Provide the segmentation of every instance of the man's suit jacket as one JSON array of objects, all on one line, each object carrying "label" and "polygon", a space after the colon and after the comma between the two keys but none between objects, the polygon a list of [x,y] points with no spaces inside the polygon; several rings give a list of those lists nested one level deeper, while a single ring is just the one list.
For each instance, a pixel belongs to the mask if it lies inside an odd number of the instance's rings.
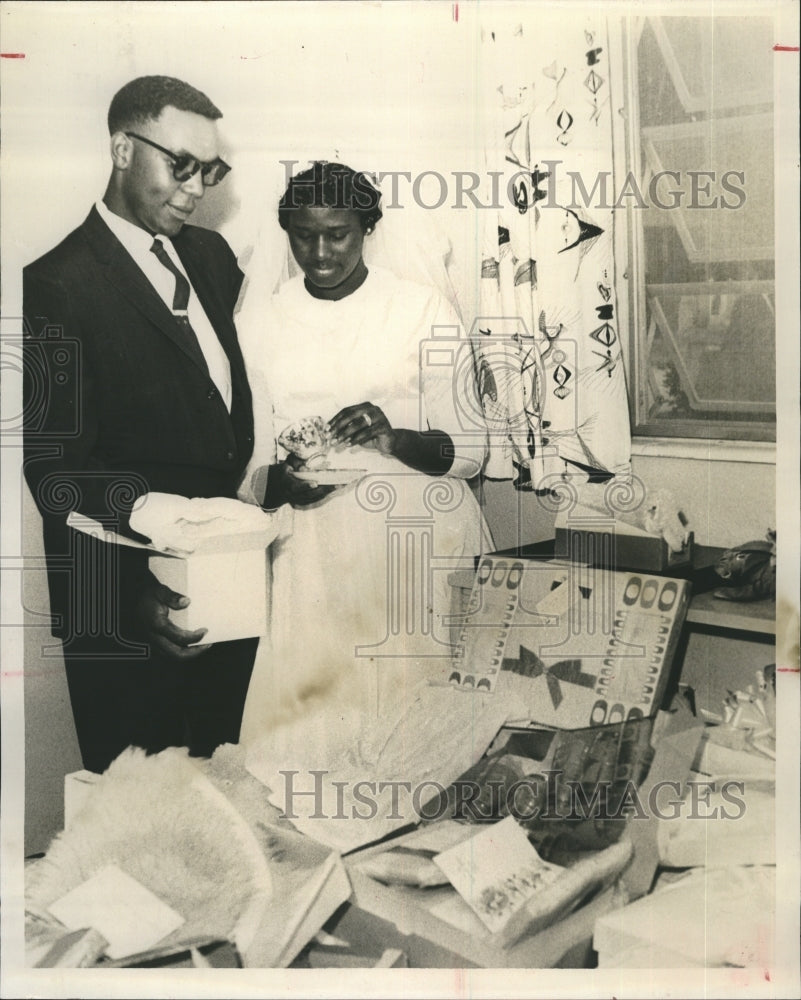
[{"label": "man's suit jacket", "polygon": [[[26,332],[24,354],[25,435],[25,476],[44,521],[45,550],[48,556],[52,612],[56,615],[55,634],[70,638],[78,617],[96,612],[91,604],[104,600],[109,580],[85,589],[95,573],[90,564],[99,554],[84,554],[78,567],[75,552],[86,545],[64,526],[66,514],[75,509],[117,529],[127,530],[127,517],[136,498],[149,490],[191,496],[232,496],[253,449],[253,422],[251,396],[233,321],[233,312],[243,278],[231,249],[218,233],[187,225],[172,242],[227,356],[231,368],[232,404],[230,415],[210,375],[196,339],[187,335],[136,264],[93,207],[86,221],[60,244],[24,270],[23,291]],[[120,581],[122,605],[140,584],[145,562],[127,552]]]}]

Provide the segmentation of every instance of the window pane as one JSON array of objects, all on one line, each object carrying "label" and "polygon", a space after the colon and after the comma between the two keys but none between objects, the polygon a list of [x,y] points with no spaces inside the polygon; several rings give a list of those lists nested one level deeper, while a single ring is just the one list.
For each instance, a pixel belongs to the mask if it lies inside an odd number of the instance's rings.
[{"label": "window pane", "polygon": [[649,419],[701,417],[705,420],[726,420],[748,418],[764,422],[775,418],[775,341],[773,282],[721,283],[714,294],[690,284],[671,288],[649,287],[648,307],[651,323],[649,331]]},{"label": "window pane", "polygon": [[650,207],[639,211],[641,258],[638,263],[645,313],[644,329],[638,331],[635,432],[715,437],[775,437],[775,345],[773,183],[772,22],[769,18],[725,17],[648,17],[638,40],[636,55],[639,133],[637,137],[642,191],[649,191]]}]

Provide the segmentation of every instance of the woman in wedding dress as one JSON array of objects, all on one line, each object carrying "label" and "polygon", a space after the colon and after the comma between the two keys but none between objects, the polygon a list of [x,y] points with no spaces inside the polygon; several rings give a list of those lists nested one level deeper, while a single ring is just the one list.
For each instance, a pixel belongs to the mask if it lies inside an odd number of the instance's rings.
[{"label": "woman in wedding dress", "polygon": [[[460,320],[436,290],[364,263],[363,245],[381,218],[380,195],[366,176],[338,163],[320,163],[292,179],[279,204],[279,221],[302,273],[284,284],[266,305],[246,300],[238,324],[254,397],[257,444],[241,495],[247,496],[268,465],[266,497],[249,495],[268,508],[290,503],[287,532],[272,548],[272,608],[270,636],[262,640],[247,698],[241,740],[262,742],[287,765],[326,766],[355,743],[368,723],[397,716],[419,683],[446,676],[451,654],[449,573],[489,546],[488,532],[467,481],[481,469],[484,443],[462,411],[465,364],[457,378],[455,357],[465,358],[447,338],[441,351],[434,337],[458,332]],[[322,417],[326,469],[309,468],[279,444],[293,424],[311,417]]]}]

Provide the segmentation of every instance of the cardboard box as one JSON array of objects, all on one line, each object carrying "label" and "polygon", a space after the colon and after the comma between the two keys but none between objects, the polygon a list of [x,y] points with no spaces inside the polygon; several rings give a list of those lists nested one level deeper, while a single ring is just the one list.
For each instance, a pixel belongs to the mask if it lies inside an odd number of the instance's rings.
[{"label": "cardboard box", "polygon": [[459,926],[441,915],[466,906],[451,887],[428,889],[384,885],[359,871],[354,863],[360,855],[354,855],[346,864],[353,889],[350,904],[325,925],[326,931],[368,950],[396,948],[406,953],[411,968],[529,968],[584,967],[596,919],[624,905],[628,897],[615,885],[603,887],[584,907],[508,949],[475,918],[478,927],[470,925]]},{"label": "cardboard box", "polygon": [[149,567],[158,580],[173,590],[190,598],[191,602],[186,609],[170,612],[170,620],[184,630],[208,629],[202,642],[212,643],[267,635],[269,628],[270,604],[270,569],[267,549],[277,535],[277,525],[266,520],[264,530],[233,533],[200,539],[192,554],[178,554],[138,542],[103,528],[98,522],[72,512],[67,519],[68,525],[106,542],[149,551]]},{"label": "cardboard box", "polygon": [[657,572],[662,572],[691,565],[694,551],[694,534],[690,532],[687,542],[680,552],[672,551],[663,538],[655,536],[640,536],[619,532],[606,532],[557,527],[555,534],[555,556],[562,558],[591,559],[594,565]]},{"label": "cardboard box", "polygon": [[775,867],[766,866],[730,866],[691,869],[676,881],[657,887],[653,893],[612,914],[603,915],[596,923],[594,942],[600,968],[691,968],[756,967],[760,974],[774,966]]},{"label": "cardboard box", "polygon": [[654,755],[652,736],[656,719],[645,718],[576,730],[565,730],[541,727],[503,727],[487,754],[438,798],[432,813],[475,822],[501,818],[511,811],[542,858],[555,864],[569,866],[589,852],[596,853],[618,842],[624,834],[631,811],[631,792],[646,780]]},{"label": "cardboard box", "polygon": [[686,581],[638,572],[624,572],[559,561],[530,562],[506,557],[486,556],[477,568],[448,680],[455,685],[514,693],[521,707],[519,720],[565,729],[574,729],[651,716],[659,709],[689,602],[689,586]]},{"label": "cardboard box", "polygon": [[404,843],[402,836],[348,856],[344,861],[354,890],[349,904],[324,926],[326,931],[371,950],[393,947],[405,951],[411,967],[464,968],[579,968],[588,965],[596,923],[605,917],[614,926],[614,913],[650,891],[659,864],[658,831],[660,819],[650,807],[658,798],[658,790],[667,779],[677,784],[682,795],[703,733],[703,724],[694,718],[682,699],[676,699],[670,710],[656,715],[651,738],[655,753],[647,777],[638,788],[644,814],[632,815],[624,834],[633,845],[634,855],[623,873],[592,887],[572,912],[505,948],[500,935],[489,932],[451,887],[423,888],[383,884],[358,869],[364,858]]},{"label": "cardboard box", "polygon": [[661,535],[652,534],[620,517],[608,516],[590,507],[578,505],[572,510],[558,512],[555,522],[555,557],[611,568],[659,572],[691,565],[694,551],[694,535],[690,532],[680,552],[673,551]]},{"label": "cardboard box", "polygon": [[97,773],[83,769],[66,774],[64,778],[64,829],[68,829],[71,825],[74,818],[83,807],[100,777]]},{"label": "cardboard box", "polygon": [[201,628],[208,630],[202,641],[211,643],[266,635],[269,630],[270,606],[270,567],[264,535],[256,535],[217,540],[219,551],[208,548],[184,557],[162,553],[149,556],[149,567],[158,580],[173,590],[191,598],[191,604],[183,610],[170,612],[170,618],[179,627],[190,631]]},{"label": "cardboard box", "polygon": [[226,940],[206,937],[190,941],[185,941],[162,948],[157,948],[115,961],[103,961],[98,963],[98,968],[152,968],[156,969],[191,968],[242,968],[242,962],[234,944]]}]

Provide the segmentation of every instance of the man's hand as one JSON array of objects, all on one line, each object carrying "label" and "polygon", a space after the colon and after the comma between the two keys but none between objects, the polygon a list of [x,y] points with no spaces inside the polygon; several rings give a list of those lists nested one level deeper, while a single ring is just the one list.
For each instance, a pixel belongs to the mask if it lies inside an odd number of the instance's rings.
[{"label": "man's hand", "polygon": [[195,658],[210,648],[211,644],[196,645],[206,633],[207,629],[188,631],[178,628],[169,618],[169,610],[181,610],[189,605],[190,599],[173,591],[154,579],[153,583],[142,593],[137,608],[140,620],[144,626],[147,639],[153,647],[172,657],[185,660]]}]

